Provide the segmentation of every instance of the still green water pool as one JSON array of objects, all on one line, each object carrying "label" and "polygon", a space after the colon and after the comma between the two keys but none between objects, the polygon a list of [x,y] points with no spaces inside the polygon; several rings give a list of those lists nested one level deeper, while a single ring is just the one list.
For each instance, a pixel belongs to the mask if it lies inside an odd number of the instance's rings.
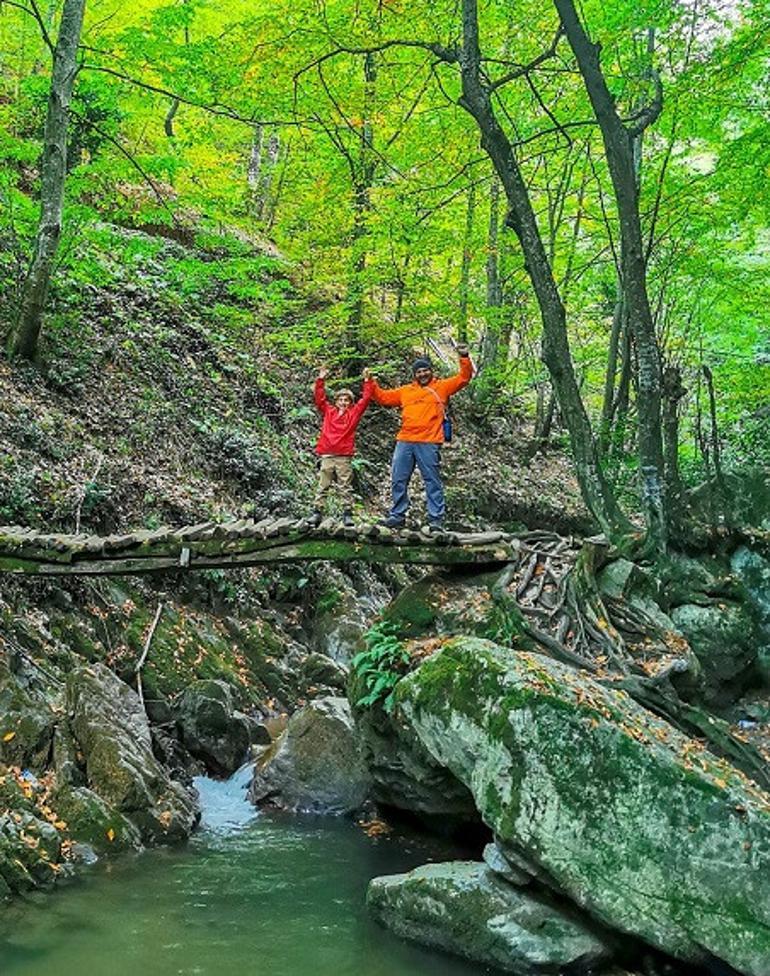
[{"label": "still green water pool", "polygon": [[244,798],[243,781],[236,778],[228,783],[199,782],[204,810],[204,826],[185,849],[158,850],[95,865],[74,884],[53,894],[15,903],[3,912],[0,924],[0,972],[5,976],[276,976],[477,976],[488,970],[404,943],[369,920],[364,905],[365,886],[374,875],[404,871],[425,862],[455,856],[432,841],[408,836],[370,838],[355,824],[330,818],[256,816]]}]

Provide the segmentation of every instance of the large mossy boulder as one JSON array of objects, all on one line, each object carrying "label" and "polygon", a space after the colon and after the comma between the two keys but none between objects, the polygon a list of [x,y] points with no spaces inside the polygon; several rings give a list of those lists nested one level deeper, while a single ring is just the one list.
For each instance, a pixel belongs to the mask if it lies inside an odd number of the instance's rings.
[{"label": "large mossy boulder", "polygon": [[595,926],[568,907],[558,906],[550,899],[517,889],[494,874],[486,865],[475,862],[449,862],[422,866],[406,874],[375,878],[368,887],[367,905],[375,917],[402,937],[522,976],[568,972],[576,975],[589,971],[609,958],[611,950]]},{"label": "large mossy boulder", "polygon": [[249,747],[256,735],[256,723],[238,709],[233,688],[226,681],[212,680],[196,680],[184,690],[177,711],[177,724],[182,742],[192,755],[201,760],[210,771],[220,775],[230,775],[246,760]]},{"label": "large mossy boulder", "polygon": [[99,854],[142,849],[142,837],[137,826],[93,791],[85,787],[65,786],[56,791],[53,799],[59,816],[66,822],[69,836],[74,840],[82,844],[87,844],[95,854]]},{"label": "large mossy boulder", "polygon": [[137,828],[144,842],[170,842],[185,839],[199,820],[196,794],[170,778],[154,756],[149,725],[138,696],[107,667],[94,663],[74,670],[67,678],[67,708],[70,718],[70,730],[85,769],[86,786],[100,797],[110,808],[129,820]]},{"label": "large mossy boulder", "polygon": [[257,804],[267,803],[288,810],[337,814],[347,814],[360,809],[369,797],[372,783],[362,753],[347,699],[339,697],[316,699],[293,715],[283,733],[257,762],[249,796]]},{"label": "large mossy boulder", "polygon": [[521,852],[516,866],[531,864],[536,875],[609,927],[629,933],[677,957],[697,963],[716,958],[751,976],[767,976],[770,946],[770,799],[736,770],[634,703],[625,693],[610,690],[581,673],[539,655],[513,652],[480,639],[455,638],[398,684],[394,720],[406,726],[432,756],[470,789],[482,818],[492,828],[507,854]]}]

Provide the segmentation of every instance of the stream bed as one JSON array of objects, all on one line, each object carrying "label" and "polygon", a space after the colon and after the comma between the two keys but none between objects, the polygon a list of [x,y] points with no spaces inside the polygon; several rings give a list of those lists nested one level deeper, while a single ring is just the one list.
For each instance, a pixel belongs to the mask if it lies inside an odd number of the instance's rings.
[{"label": "stream bed", "polygon": [[203,811],[203,825],[185,848],[154,850],[97,863],[60,891],[16,901],[3,910],[0,926],[0,971],[5,976],[139,976],[249,976],[362,976],[479,976],[489,970],[402,942],[370,920],[363,902],[368,881],[377,874],[402,872],[430,860],[457,858],[456,849],[437,840],[402,832],[371,838],[358,826],[342,819],[260,814],[245,800],[246,769],[228,781],[197,780]]}]

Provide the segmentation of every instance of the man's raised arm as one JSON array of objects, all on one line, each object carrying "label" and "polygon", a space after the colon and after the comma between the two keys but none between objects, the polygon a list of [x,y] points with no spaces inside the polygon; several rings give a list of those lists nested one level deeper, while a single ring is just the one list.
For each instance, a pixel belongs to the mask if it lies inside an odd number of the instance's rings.
[{"label": "man's raised arm", "polygon": [[458,344],[456,348],[459,358],[459,373],[442,381],[443,391],[446,396],[450,396],[467,386],[473,375],[473,367],[469,355],[469,350],[467,344]]}]

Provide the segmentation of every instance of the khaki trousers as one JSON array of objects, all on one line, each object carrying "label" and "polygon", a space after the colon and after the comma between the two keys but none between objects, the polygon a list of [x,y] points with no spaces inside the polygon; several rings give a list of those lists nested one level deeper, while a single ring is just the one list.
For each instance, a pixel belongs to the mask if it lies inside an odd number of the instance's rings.
[{"label": "khaki trousers", "polygon": [[351,456],[331,455],[321,455],[319,482],[315,497],[315,509],[322,510],[326,495],[331,491],[333,484],[337,484],[337,491],[345,512],[353,509],[353,488],[352,484],[353,472]]}]

